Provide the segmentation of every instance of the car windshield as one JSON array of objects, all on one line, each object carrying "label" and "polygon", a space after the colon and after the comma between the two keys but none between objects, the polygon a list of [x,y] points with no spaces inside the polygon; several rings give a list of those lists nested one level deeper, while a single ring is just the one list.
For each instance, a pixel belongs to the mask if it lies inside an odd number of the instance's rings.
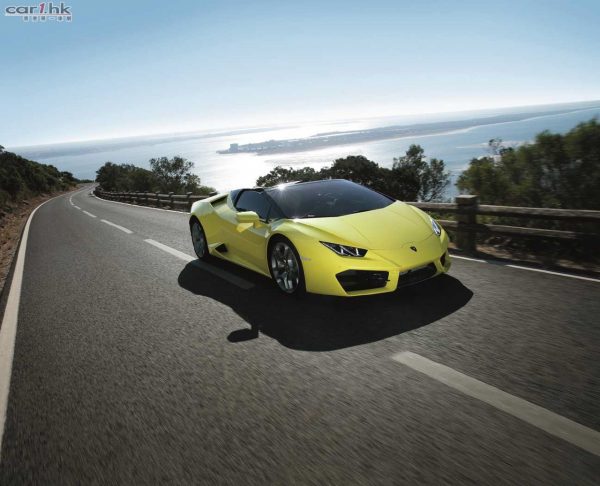
[{"label": "car windshield", "polygon": [[327,180],[299,184],[278,186],[267,190],[268,194],[275,202],[287,218],[308,218],[335,217],[383,208],[393,203],[394,200],[358,184],[344,180]]}]

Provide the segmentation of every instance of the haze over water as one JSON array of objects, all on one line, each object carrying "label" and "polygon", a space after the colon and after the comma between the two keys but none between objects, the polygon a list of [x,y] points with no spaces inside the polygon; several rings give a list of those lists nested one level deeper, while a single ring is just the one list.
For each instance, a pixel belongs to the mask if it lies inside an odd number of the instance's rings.
[{"label": "haze over water", "polygon": [[[148,167],[148,160],[153,157],[180,155],[195,162],[195,171],[201,178],[203,184],[215,187],[220,191],[254,185],[258,177],[267,173],[277,165],[297,167],[310,166],[319,169],[337,158],[349,155],[362,155],[386,167],[391,167],[394,158],[402,155],[412,143],[420,144],[425,150],[426,155],[443,159],[454,177],[467,166],[470,159],[487,154],[487,142],[493,138],[501,138],[510,146],[534,140],[535,135],[544,130],[564,133],[579,123],[600,115],[600,102],[589,102],[584,104],[552,105],[534,107],[429,115],[379,118],[297,124],[290,126],[206,131],[202,132],[71,143],[30,147],[8,147],[8,149],[39,162],[50,163],[62,170],[72,171],[79,178],[95,178],[95,171],[107,161]],[[468,120],[501,114],[549,111],[558,110],[572,110],[565,113],[536,116],[522,120],[483,125],[441,133],[326,147],[316,150],[258,156],[252,153],[217,154],[217,150],[227,149],[231,143],[244,144],[275,140],[309,137],[318,133],[371,129],[385,126]],[[454,189],[449,189],[448,197],[455,193]]]}]

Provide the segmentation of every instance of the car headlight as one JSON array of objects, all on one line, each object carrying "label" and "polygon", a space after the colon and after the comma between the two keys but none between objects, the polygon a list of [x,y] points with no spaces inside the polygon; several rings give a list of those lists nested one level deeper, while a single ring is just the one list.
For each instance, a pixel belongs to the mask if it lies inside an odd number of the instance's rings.
[{"label": "car headlight", "polygon": [[364,257],[368,250],[355,247],[333,243],[321,241],[322,244],[337,254],[341,256],[354,257]]},{"label": "car headlight", "polygon": [[438,223],[432,218],[430,217],[432,229],[434,233],[438,236],[440,236],[442,230]]}]

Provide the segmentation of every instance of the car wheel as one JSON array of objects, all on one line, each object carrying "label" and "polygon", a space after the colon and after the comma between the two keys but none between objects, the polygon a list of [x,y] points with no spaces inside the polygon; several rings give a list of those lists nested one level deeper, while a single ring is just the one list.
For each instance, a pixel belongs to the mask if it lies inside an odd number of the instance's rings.
[{"label": "car wheel", "polygon": [[305,284],[303,270],[301,260],[297,251],[291,242],[284,238],[280,237],[271,242],[269,249],[268,259],[270,272],[272,277],[279,289],[287,294],[299,295],[305,293]]},{"label": "car wheel", "polygon": [[204,231],[200,223],[196,218],[190,223],[190,228],[193,246],[197,257],[202,260],[207,260],[210,256],[208,248],[207,241]]}]

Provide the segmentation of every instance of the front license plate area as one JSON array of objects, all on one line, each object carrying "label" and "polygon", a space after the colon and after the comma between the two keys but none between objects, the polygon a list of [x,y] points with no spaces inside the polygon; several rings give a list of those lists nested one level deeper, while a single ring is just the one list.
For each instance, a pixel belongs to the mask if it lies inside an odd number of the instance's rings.
[{"label": "front license plate area", "polygon": [[436,274],[436,269],[435,264],[431,263],[426,265],[419,267],[400,273],[398,283],[398,288],[406,286],[415,284],[432,277]]}]

